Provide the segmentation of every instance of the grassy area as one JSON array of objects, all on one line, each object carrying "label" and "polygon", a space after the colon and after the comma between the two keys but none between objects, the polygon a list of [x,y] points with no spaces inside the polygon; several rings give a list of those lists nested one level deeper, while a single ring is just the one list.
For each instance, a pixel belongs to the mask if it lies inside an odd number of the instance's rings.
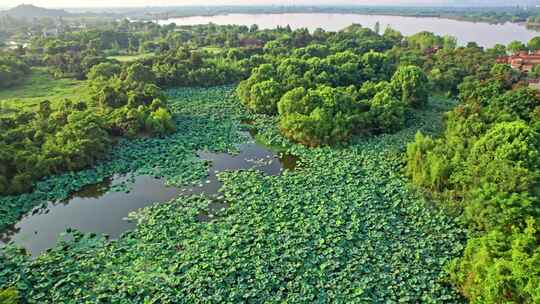
[{"label": "grassy area", "polygon": [[141,59],[148,58],[154,56],[154,53],[145,53],[143,54],[132,55],[128,55],[110,56],[106,58],[111,59],[113,59],[122,62],[132,62]]},{"label": "grassy area", "polygon": [[29,78],[22,84],[16,87],[7,89],[0,90],[0,109],[4,112],[8,112],[12,109],[19,108],[31,108],[37,106],[42,100],[49,100],[54,106],[66,99],[75,101],[82,100],[89,100],[88,91],[84,82],[72,79],[62,78],[64,79],[56,79],[47,72],[45,68],[34,68]]}]

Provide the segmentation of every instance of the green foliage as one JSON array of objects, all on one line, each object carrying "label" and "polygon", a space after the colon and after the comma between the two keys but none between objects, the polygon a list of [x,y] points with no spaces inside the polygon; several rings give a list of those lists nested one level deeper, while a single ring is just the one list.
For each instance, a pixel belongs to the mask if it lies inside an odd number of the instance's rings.
[{"label": "green foliage", "polygon": [[452,283],[473,303],[535,303],[539,301],[538,293],[540,274],[537,270],[538,259],[540,255],[536,222],[540,218],[538,192],[540,137],[535,115],[540,101],[536,91],[522,87],[512,88],[516,80],[511,69],[502,65],[494,65],[488,79],[468,78],[460,87],[460,98],[463,103],[447,114],[447,125],[443,137],[436,139],[418,133],[415,142],[408,145],[406,171],[414,184],[431,191],[432,195],[456,207],[461,219],[471,231],[463,257],[455,260],[448,267]]},{"label": "green foliage", "polygon": [[534,52],[540,50],[540,37],[534,37],[528,42],[527,46],[529,50]]},{"label": "green foliage", "polygon": [[94,81],[100,78],[109,79],[116,75],[120,75],[121,69],[120,65],[112,63],[106,62],[108,63],[102,63],[95,66],[91,68],[87,76],[88,80]]},{"label": "green foliage", "polygon": [[322,86],[318,88],[306,90],[301,87],[290,91],[286,93],[278,104],[278,109],[280,116],[280,128],[285,136],[303,144],[310,146],[315,146],[331,144],[343,141],[349,138],[352,134],[352,128],[357,118],[357,114],[354,110],[355,101],[346,89]]},{"label": "green foliage", "polygon": [[16,85],[21,83],[30,72],[30,67],[25,63],[18,58],[17,57],[3,54],[0,51],[0,89],[12,87]]},{"label": "green foliage", "polygon": [[506,88],[510,88],[512,84],[516,82],[517,77],[516,76],[517,72],[509,66],[505,64],[495,64],[492,68],[489,75],[503,87]]},{"label": "green foliage", "polygon": [[527,51],[527,47],[522,42],[518,41],[513,41],[508,44],[507,49],[510,53],[515,54],[516,54],[522,51]]},{"label": "green foliage", "polygon": [[[0,281],[7,285],[16,282],[27,302],[105,302],[141,303],[154,300],[176,303],[221,302],[396,302],[400,301],[437,303],[442,302],[459,303],[462,299],[444,281],[443,265],[461,252],[463,233],[454,220],[432,208],[410,188],[400,172],[401,160],[395,152],[401,150],[419,128],[427,132],[440,124],[440,116],[432,111],[416,112],[409,127],[395,134],[357,140],[339,149],[326,147],[311,149],[288,142],[275,127],[275,117],[246,114],[234,94],[233,87],[224,88],[171,90],[168,100],[175,115],[178,131],[166,137],[125,141],[115,148],[108,165],[117,170],[131,170],[153,174],[166,169],[166,179],[174,184],[197,181],[205,176],[207,168],[196,156],[196,152],[206,146],[210,151],[225,151],[239,141],[240,118],[252,118],[264,141],[285,144],[284,148],[301,158],[299,171],[285,171],[281,176],[266,176],[254,171],[224,172],[218,176],[224,185],[221,191],[230,207],[218,213],[214,222],[206,223],[197,222],[197,215],[207,209],[211,201],[201,196],[190,197],[180,196],[170,202],[142,210],[131,218],[139,223],[136,230],[110,242],[101,237],[76,233],[36,259],[23,256],[13,248],[6,248],[0,255]],[[50,186],[64,188],[82,180],[88,182],[93,171],[74,173],[61,181],[55,178],[48,180]]]},{"label": "green foliage", "polygon": [[56,110],[51,109],[48,102],[43,102],[38,113],[20,112],[1,119],[5,131],[0,136],[0,140],[4,153],[0,154],[1,164],[0,169],[1,179],[0,188],[2,194],[26,192],[31,188],[32,182],[44,176],[59,173],[68,170],[77,170],[92,164],[107,151],[110,141],[109,136],[105,129],[103,120],[91,110],[87,110],[76,104],[66,103],[63,108]]},{"label": "green foliage", "polygon": [[[10,86],[22,81],[26,63],[47,65],[51,73],[59,77],[88,78],[88,90],[74,86],[77,103],[62,101],[43,102],[28,111],[7,111],[0,119],[0,194],[13,194],[0,197],[0,228],[5,228],[40,203],[65,199],[72,192],[118,173],[146,174],[166,178],[168,183],[179,186],[196,182],[205,175],[205,164],[196,158],[197,150],[231,151],[242,139],[238,132],[241,119],[252,119],[262,139],[301,157],[301,170],[270,178],[251,171],[221,173],[223,196],[229,205],[212,224],[196,222],[197,215],[211,203],[204,197],[179,197],[171,202],[140,211],[135,217],[139,228],[110,243],[97,236],[76,234],[34,261],[9,246],[0,253],[0,286],[16,286],[28,302],[254,302],[461,302],[461,298],[446,284],[443,266],[461,254],[464,235],[456,222],[426,203],[409,189],[400,172],[404,168],[415,184],[450,202],[471,232],[465,255],[449,266],[452,283],[473,302],[538,302],[536,223],[531,219],[539,219],[537,198],[540,109],[535,91],[524,88],[511,89],[523,77],[506,66],[494,64],[494,59],[507,51],[502,45],[486,52],[475,43],[457,48],[455,39],[425,32],[406,38],[388,27],[383,35],[356,24],[337,32],[284,28],[260,31],[258,27],[205,25],[176,27],[129,21],[112,23],[103,28],[64,33],[59,38],[35,38],[29,49],[13,51],[17,56],[0,57],[0,81],[9,73]],[[462,103],[447,115],[444,135],[436,140],[429,134],[440,126],[440,115],[426,108],[431,90],[458,95]],[[236,94],[251,113],[241,106],[231,87],[170,90],[167,98],[160,87],[237,84]],[[407,166],[403,168],[399,153],[420,127],[421,131],[407,149]],[[132,62],[108,60],[112,54],[137,59]],[[516,52],[526,47],[513,43],[507,49]],[[160,136],[137,138],[141,132]],[[320,147],[340,143],[339,148]],[[140,52],[153,52],[153,56],[143,56]]]},{"label": "green foliage", "polygon": [[445,43],[443,37],[438,36],[430,32],[424,31],[408,37],[406,40],[410,47],[418,49],[425,51],[429,49],[444,47]]},{"label": "green foliage", "polygon": [[181,48],[169,50],[153,57],[150,63],[158,84],[164,86],[199,86],[206,87],[216,85],[231,84],[239,81],[247,77],[252,65],[249,59],[243,59],[239,60],[228,58],[226,54],[216,54],[209,52],[196,52],[190,49]]},{"label": "green foliage", "polygon": [[504,46],[500,46],[503,50],[489,50],[485,51],[481,48],[471,46],[471,47],[446,48],[440,49],[435,53],[429,56],[423,64],[416,63],[416,65],[421,66],[426,70],[433,90],[443,93],[448,93],[455,96],[459,93],[458,87],[464,80],[468,76],[475,76],[480,79],[484,79],[488,77],[496,59],[501,56],[506,56],[506,50]]},{"label": "green foliage", "polygon": [[16,304],[20,303],[20,298],[17,290],[13,288],[8,288],[10,289],[0,290],[0,304]]},{"label": "green foliage", "polygon": [[415,66],[402,66],[396,71],[391,80],[391,86],[394,93],[402,102],[416,108],[423,106],[427,103],[429,95],[429,89],[427,77],[423,70]]},{"label": "green foliage", "polygon": [[155,75],[150,68],[145,66],[140,63],[136,63],[129,65],[127,69],[125,70],[125,74],[122,78],[131,83],[142,83],[146,84],[151,83],[155,83],[156,79]]},{"label": "green foliage", "polygon": [[[280,129],[289,139],[311,146],[327,145],[347,141],[353,134],[368,133],[395,132],[404,126],[406,110],[412,106],[420,107],[426,103],[429,95],[427,75],[419,68],[414,66],[403,66],[396,72],[393,57],[386,53],[356,48],[358,42],[352,37],[358,35],[383,40],[388,44],[389,37],[381,36],[357,25],[353,25],[328,38],[334,48],[329,48],[321,44],[314,44],[293,50],[292,56],[276,57],[272,63],[264,63],[253,69],[251,76],[239,84],[237,91],[239,97],[254,113],[276,115],[276,103],[278,112]],[[277,49],[276,42],[271,45],[267,44],[266,49]],[[282,51],[270,55],[275,56],[284,55]],[[391,84],[386,83],[393,75]]]},{"label": "green foliage", "polygon": [[120,74],[114,65],[98,65],[90,76],[92,80],[91,85],[94,91],[93,99],[105,116],[107,128],[115,135],[124,135],[133,136],[142,131],[146,131],[155,134],[164,134],[175,130],[171,115],[163,101],[164,97],[160,88],[154,84],[157,78],[151,69],[139,63],[134,63],[124,68]]},{"label": "green foliage", "polygon": [[405,123],[405,114],[407,107],[407,105],[393,95],[388,88],[387,90],[380,91],[374,96],[370,103],[369,115],[370,115],[373,123],[378,132],[390,132],[397,131],[404,127]]},{"label": "green foliage", "polygon": [[449,267],[452,279],[460,288],[463,294],[473,302],[478,303],[537,303],[540,299],[538,292],[540,285],[540,273],[538,267],[540,255],[536,233],[538,225],[531,218],[524,229],[516,229],[511,233],[499,230],[494,230],[480,237],[469,240],[462,259],[453,261]]},{"label": "green foliage", "polygon": [[249,108],[258,113],[269,114],[277,114],[277,104],[282,94],[280,84],[273,80],[268,80],[266,81],[260,82],[252,86],[250,92],[250,102],[248,105]]},{"label": "green foliage", "polygon": [[4,153],[0,154],[0,159],[3,164],[0,168],[0,194],[15,194],[31,190],[33,183],[42,177],[67,171],[79,170],[92,165],[107,152],[113,141],[111,135],[121,135],[134,136],[142,131],[162,135],[175,130],[172,116],[164,103],[161,89],[152,83],[155,79],[153,72],[145,66],[137,63],[127,66],[120,74],[120,67],[109,63],[104,63],[95,66],[89,74],[91,79],[89,87],[92,95],[93,103],[81,101],[74,103],[66,99],[54,109],[49,101],[41,102],[37,110],[33,111],[14,110],[0,119],[4,132],[0,136],[0,143],[4,148]]}]

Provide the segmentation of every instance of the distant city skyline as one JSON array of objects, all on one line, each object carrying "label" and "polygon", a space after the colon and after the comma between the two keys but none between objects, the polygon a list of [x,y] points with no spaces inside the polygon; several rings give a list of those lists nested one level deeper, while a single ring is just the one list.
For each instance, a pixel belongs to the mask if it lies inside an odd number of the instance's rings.
[{"label": "distant city skyline", "polygon": [[516,5],[535,5],[540,4],[540,0],[375,0],[358,0],[354,1],[350,0],[249,0],[214,0],[210,1],[190,0],[85,0],[81,1],[63,0],[3,0],[0,6],[4,8],[13,7],[22,4],[31,4],[44,7],[63,7],[67,8],[82,7],[127,7],[150,6],[159,6],[206,5],[210,6],[223,5],[328,5],[337,5],[341,4],[358,5],[420,5],[427,6],[432,5],[436,6],[445,5],[481,5],[492,6],[497,5],[501,6]]}]

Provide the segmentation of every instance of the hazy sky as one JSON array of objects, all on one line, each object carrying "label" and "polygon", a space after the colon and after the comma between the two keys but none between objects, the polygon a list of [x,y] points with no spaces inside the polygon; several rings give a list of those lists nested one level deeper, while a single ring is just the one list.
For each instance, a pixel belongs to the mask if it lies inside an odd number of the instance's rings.
[{"label": "hazy sky", "polygon": [[238,5],[246,4],[253,5],[275,4],[284,5],[307,4],[315,5],[324,4],[348,4],[371,5],[393,5],[413,4],[430,5],[453,4],[466,4],[474,2],[476,4],[480,3],[489,5],[497,2],[497,4],[523,3],[530,2],[534,0],[439,0],[0,0],[0,7],[10,7],[18,5],[22,3],[46,7],[100,7],[123,6],[150,6],[195,5],[227,5],[225,4]]}]

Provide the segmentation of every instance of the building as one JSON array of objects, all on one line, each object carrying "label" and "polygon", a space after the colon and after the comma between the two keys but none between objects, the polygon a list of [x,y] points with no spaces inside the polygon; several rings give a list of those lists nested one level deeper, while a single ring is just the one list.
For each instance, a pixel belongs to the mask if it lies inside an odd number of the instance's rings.
[{"label": "building", "polygon": [[499,63],[509,64],[512,68],[519,70],[523,72],[530,72],[536,65],[540,64],[540,50],[533,53],[530,53],[526,51],[523,51],[519,53],[514,55],[501,57],[497,59],[498,64]]}]

